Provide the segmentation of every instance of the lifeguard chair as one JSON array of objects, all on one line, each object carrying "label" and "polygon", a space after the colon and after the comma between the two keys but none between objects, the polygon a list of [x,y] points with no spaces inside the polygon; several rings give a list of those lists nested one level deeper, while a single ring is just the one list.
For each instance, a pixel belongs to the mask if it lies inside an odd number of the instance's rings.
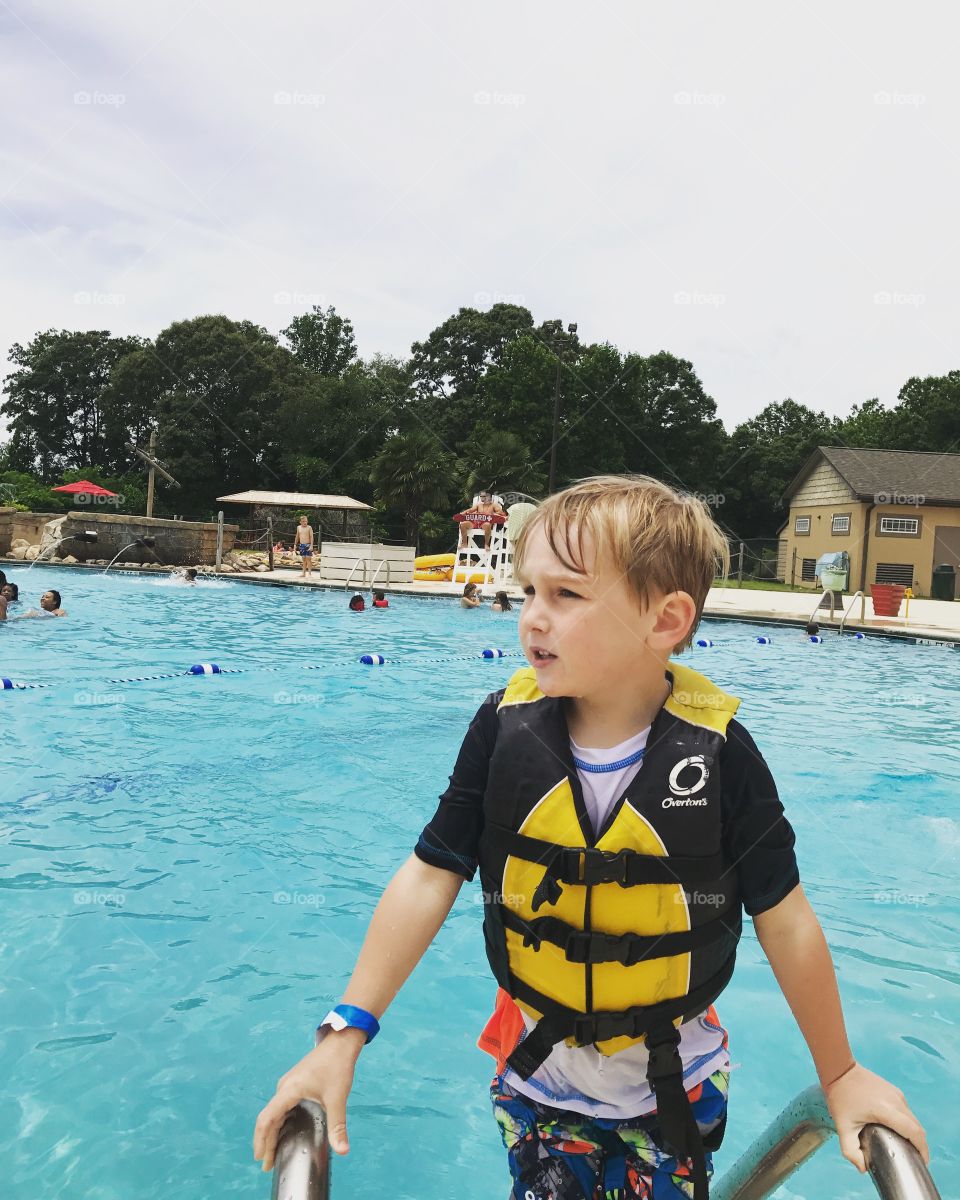
[{"label": "lifeguard chair", "polygon": [[[494,519],[489,550],[484,547],[482,526],[486,519],[479,516],[472,520],[473,527],[468,535],[466,546],[457,545],[451,583],[461,589],[469,581],[477,582],[482,595],[491,594],[513,582],[513,546],[523,524],[536,507],[534,503],[518,501],[510,505],[501,522]],[[493,501],[507,508],[501,495],[491,494]],[[479,501],[479,494],[473,497],[471,506],[475,508]],[[459,513],[454,519],[459,522]]]}]

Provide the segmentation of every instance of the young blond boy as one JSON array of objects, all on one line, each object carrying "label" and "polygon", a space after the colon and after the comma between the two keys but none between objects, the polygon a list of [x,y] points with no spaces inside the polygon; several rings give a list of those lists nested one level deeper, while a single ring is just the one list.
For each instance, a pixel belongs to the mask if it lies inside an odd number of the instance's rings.
[{"label": "young blond boy", "polygon": [[716,571],[727,567],[726,541],[702,503],[647,477],[598,477],[551,497],[529,518],[516,547],[515,572],[526,593],[518,631],[529,664],[484,703],[471,724],[438,811],[380,899],[342,1004],[321,1025],[318,1045],[282,1078],[255,1125],[254,1153],[270,1170],[284,1114],[306,1096],[325,1105],[333,1150],[347,1154],[346,1103],[360,1051],[444,921],[463,883],[479,869],[484,890],[486,950],[499,985],[495,1010],[479,1041],[498,1061],[490,1095],[510,1164],[515,1200],[593,1200],[594,1196],[706,1198],[711,1161],[725,1126],[729,1054],[713,1003],[730,977],[744,906],[810,1051],[847,1159],[864,1171],[858,1134],[869,1121],[885,1124],[910,1139],[927,1159],[925,1134],[898,1089],[856,1062],[847,1040],[833,966],[821,928],[799,884],[792,834],[763,758],[735,714],[739,701],[669,656],[689,646]]}]

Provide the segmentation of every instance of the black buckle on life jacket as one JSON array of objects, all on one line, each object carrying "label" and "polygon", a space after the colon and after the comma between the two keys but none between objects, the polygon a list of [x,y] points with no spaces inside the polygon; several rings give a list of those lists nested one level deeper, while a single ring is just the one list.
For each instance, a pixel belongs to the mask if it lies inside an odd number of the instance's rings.
[{"label": "black buckle on life jacket", "polygon": [[627,1010],[620,1013],[605,1013],[579,1014],[574,1022],[573,1035],[577,1043],[582,1046],[605,1041],[621,1036],[638,1037],[639,1033],[636,1010]]},{"label": "black buckle on life jacket", "polygon": [[628,886],[627,874],[628,870],[628,860],[633,852],[626,850],[616,852],[593,848],[575,851],[580,857],[577,872],[578,881],[588,885],[594,885],[607,882],[614,882],[623,887]]}]

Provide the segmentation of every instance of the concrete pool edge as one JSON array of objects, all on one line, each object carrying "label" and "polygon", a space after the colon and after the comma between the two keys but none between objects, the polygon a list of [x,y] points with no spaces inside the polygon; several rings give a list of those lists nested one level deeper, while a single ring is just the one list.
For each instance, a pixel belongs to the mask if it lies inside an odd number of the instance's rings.
[{"label": "concrete pool edge", "polygon": [[[719,594],[713,602],[709,596],[702,618],[723,622],[736,621],[750,625],[778,626],[792,629],[803,628],[810,619],[809,615],[773,609],[765,611],[756,607],[756,597],[802,597],[805,602],[816,598],[815,594],[748,591],[755,604],[737,608],[730,603],[730,594],[735,588],[711,589],[711,596]],[[899,627],[848,622],[846,628],[865,636],[916,644],[960,648],[960,605],[956,608],[957,628],[919,623]],[[271,573],[235,572],[220,574],[202,573],[208,578],[264,587],[346,592],[342,583],[316,579],[303,580],[295,570],[280,568]],[[390,595],[407,595],[436,600],[458,599],[463,589],[459,584],[412,582],[386,584],[382,590]],[[176,572],[180,567],[147,567],[136,565],[123,565],[113,570],[122,575],[134,574],[154,578]],[[69,564],[38,561],[37,567],[105,574],[102,567],[84,563]],[[840,622],[818,614],[815,618],[823,631],[838,632]],[[24,560],[0,557],[0,568],[31,569]],[[522,600],[522,595],[515,585],[505,589],[512,600]]]}]

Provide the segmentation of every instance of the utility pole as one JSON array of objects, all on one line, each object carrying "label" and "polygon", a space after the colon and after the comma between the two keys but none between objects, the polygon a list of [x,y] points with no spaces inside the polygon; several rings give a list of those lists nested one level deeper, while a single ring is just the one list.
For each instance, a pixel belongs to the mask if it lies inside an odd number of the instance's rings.
[{"label": "utility pole", "polygon": [[146,516],[149,518],[153,516],[155,475],[158,474],[173,487],[179,488],[179,483],[165,469],[155,457],[156,447],[156,431],[152,429],[149,441],[149,453],[143,451],[134,444],[126,443],[126,447],[148,465],[148,474],[146,508]]},{"label": "utility pole", "polygon": [[[151,461],[148,471],[148,476],[146,506],[146,517],[153,517],[155,477],[155,462]],[[148,452],[151,460],[154,460],[156,451],[156,430],[151,430],[148,448]]]},{"label": "utility pole", "polygon": [[[555,380],[553,414],[548,479],[548,495],[555,491],[557,460],[557,446],[559,438],[559,431],[561,396],[561,383],[563,360],[562,322],[558,319],[544,322],[545,327],[554,335],[554,351],[557,359]],[[572,335],[576,334],[578,327],[576,323],[572,323],[567,326],[567,332]]]}]

